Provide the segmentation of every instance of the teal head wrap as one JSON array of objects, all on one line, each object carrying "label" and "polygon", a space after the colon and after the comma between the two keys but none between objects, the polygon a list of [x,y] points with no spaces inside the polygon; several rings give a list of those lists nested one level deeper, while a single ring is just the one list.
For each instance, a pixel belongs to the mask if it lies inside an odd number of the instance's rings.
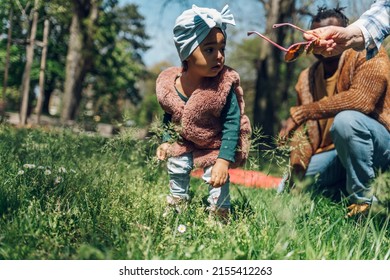
[{"label": "teal head wrap", "polygon": [[184,11],[176,20],[175,26],[173,30],[175,45],[179,54],[181,61],[184,61],[208,35],[211,29],[215,27],[220,28],[226,39],[226,24],[235,25],[234,17],[230,12],[228,5],[223,8],[221,13],[214,9],[206,8],[200,8],[193,4],[192,9]]}]

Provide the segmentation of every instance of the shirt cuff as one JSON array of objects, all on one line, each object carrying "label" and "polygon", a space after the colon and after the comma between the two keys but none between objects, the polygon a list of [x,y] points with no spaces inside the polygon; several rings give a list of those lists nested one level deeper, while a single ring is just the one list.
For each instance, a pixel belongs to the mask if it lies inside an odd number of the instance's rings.
[{"label": "shirt cuff", "polygon": [[366,59],[369,59],[376,55],[381,45],[381,42],[379,41],[376,42],[374,38],[370,34],[365,26],[365,21],[361,19],[358,19],[358,20],[351,24],[351,26],[355,26],[359,28],[361,31],[363,35],[365,48],[367,52],[366,57]]},{"label": "shirt cuff", "polygon": [[234,143],[228,143],[224,142],[226,143],[221,143],[223,144],[220,149],[219,153],[218,158],[221,158],[227,160],[231,162],[235,162],[236,146]]},{"label": "shirt cuff", "polygon": [[163,143],[168,142],[169,142],[171,138],[171,134],[170,136],[169,132],[165,131],[164,133],[163,131],[162,137],[162,141]]}]

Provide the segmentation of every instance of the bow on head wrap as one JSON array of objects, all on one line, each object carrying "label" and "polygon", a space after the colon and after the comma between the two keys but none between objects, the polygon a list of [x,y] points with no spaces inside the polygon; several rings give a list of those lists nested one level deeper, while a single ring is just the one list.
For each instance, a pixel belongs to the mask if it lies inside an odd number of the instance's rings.
[{"label": "bow on head wrap", "polygon": [[177,18],[173,32],[175,45],[179,54],[181,61],[184,61],[208,35],[211,29],[215,27],[220,28],[226,39],[226,24],[235,25],[234,17],[230,12],[228,5],[223,8],[221,13],[214,9],[206,8],[201,8],[193,5],[191,9],[185,11]]}]

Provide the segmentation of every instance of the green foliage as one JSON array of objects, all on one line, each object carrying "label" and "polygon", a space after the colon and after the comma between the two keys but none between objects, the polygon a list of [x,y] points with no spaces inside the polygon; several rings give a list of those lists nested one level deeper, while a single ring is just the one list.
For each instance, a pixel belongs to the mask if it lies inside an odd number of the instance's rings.
[{"label": "green foliage", "polygon": [[[120,121],[125,105],[125,100],[130,100],[135,104],[139,103],[142,98],[139,92],[137,83],[147,74],[141,56],[148,48],[145,42],[148,38],[145,31],[144,17],[138,13],[137,6],[132,4],[120,6],[117,0],[99,1],[100,6],[97,25],[92,27],[88,21],[82,22],[93,34],[93,46],[90,50],[93,57],[87,78],[83,86],[93,85],[94,115],[98,115],[101,121],[107,122]],[[45,94],[44,113],[48,113],[48,101],[52,92],[56,90],[62,92],[65,78],[66,60],[69,38],[69,28],[74,10],[74,4],[79,1],[54,1],[40,1],[38,9],[39,17],[36,40],[41,42],[43,38],[43,23],[46,18],[50,21],[50,27],[45,77]],[[0,3],[0,36],[5,39],[0,40],[0,76],[4,76],[6,55],[7,33],[10,25],[9,14],[12,6],[14,14],[12,20],[12,36],[13,42],[11,47],[8,86],[11,90],[7,90],[7,109],[18,110],[20,106],[20,100],[8,95],[19,89],[22,79],[26,57],[26,41],[30,32],[32,5],[26,1],[11,1],[7,0]],[[30,107],[35,106],[33,90],[38,84],[42,49],[37,46],[34,50],[34,59],[31,74],[31,90]],[[86,8],[80,3],[79,9]],[[83,4],[87,5],[88,0]]]},{"label": "green foliage", "polygon": [[138,125],[145,127],[145,126],[150,125],[151,122],[158,117],[160,117],[163,115],[163,111],[157,100],[156,96],[153,92],[153,94],[146,94],[144,97],[142,102],[138,108],[135,113],[134,119]]},{"label": "green foliage", "polygon": [[[136,139],[137,130],[127,130],[109,140],[89,135],[75,135],[67,131],[19,130],[5,126],[0,126],[0,155],[2,164],[0,168],[0,259],[210,259],[382,259],[387,261],[390,257],[389,218],[372,214],[368,218],[360,220],[344,219],[346,204],[334,202],[322,196],[312,197],[309,193],[291,194],[285,193],[277,195],[274,190],[253,189],[235,185],[231,187],[233,214],[229,224],[222,225],[211,219],[205,211],[204,199],[207,194],[207,186],[198,179],[191,179],[194,197],[187,210],[180,215],[171,214],[163,218],[165,207],[165,195],[168,191],[168,180],[164,164],[156,161],[154,155],[157,142],[154,137],[143,141]],[[380,178],[388,185],[389,173]],[[186,225],[185,232],[178,232],[179,225]]]},{"label": "green foliage", "polygon": [[109,122],[121,120],[122,114],[124,110],[124,100],[129,100],[135,105],[139,104],[142,98],[139,93],[139,89],[137,84],[141,79],[145,78],[147,73],[141,59],[141,54],[149,48],[145,43],[148,38],[145,32],[144,17],[139,14],[136,5],[130,4],[120,7],[113,5],[105,8],[99,19],[99,28],[96,35],[95,45],[96,51],[95,55],[94,66],[88,78],[88,82],[93,85],[94,97],[96,103],[94,107],[95,114],[99,115],[102,119],[102,121]]},{"label": "green foliage", "polygon": [[140,92],[142,93],[142,101],[138,105],[131,108],[125,114],[138,125],[136,126],[146,127],[150,126],[156,119],[162,119],[164,112],[158,102],[155,91],[156,85],[156,80],[159,74],[165,69],[173,65],[169,63],[164,61],[155,65],[148,70],[148,74],[143,82],[138,84],[140,88]]},{"label": "green foliage", "polygon": [[[26,55],[26,41],[30,31],[32,5],[31,1],[4,1],[5,7],[0,5],[0,34],[5,39],[0,41],[0,76],[3,76],[5,63],[7,38],[7,34],[10,23],[8,19],[11,7],[13,8],[12,29],[12,42],[10,54],[10,58],[8,86],[6,97],[7,103],[7,109],[15,111],[19,110],[20,104],[20,97],[15,98],[14,93],[18,91],[20,86],[25,65]],[[65,76],[65,64],[67,47],[66,43],[68,39],[68,30],[70,19],[70,5],[69,1],[62,1],[55,0],[51,1],[40,1],[40,6],[38,7],[39,19],[37,27],[36,41],[43,41],[43,23],[45,19],[49,19],[50,25],[48,43],[48,48],[45,75],[45,90],[48,98],[53,90],[62,88],[62,84]],[[34,52],[34,57],[31,75],[30,100],[30,107],[34,106],[34,97],[33,90],[38,84],[42,49],[36,45]],[[47,110],[47,103],[43,110]],[[16,4],[20,2],[20,6]]]},{"label": "green foliage", "polygon": [[374,193],[375,193],[379,201],[378,210],[382,210],[381,211],[385,210],[390,211],[390,172],[384,172],[380,171],[377,177],[374,182],[373,187]]},{"label": "green foliage", "polygon": [[[19,110],[20,95],[19,88],[17,88],[14,86],[12,87],[7,87],[7,89],[5,95],[5,97],[8,111],[9,110]],[[1,86],[0,85],[0,89],[1,93],[3,91],[3,87]]]}]

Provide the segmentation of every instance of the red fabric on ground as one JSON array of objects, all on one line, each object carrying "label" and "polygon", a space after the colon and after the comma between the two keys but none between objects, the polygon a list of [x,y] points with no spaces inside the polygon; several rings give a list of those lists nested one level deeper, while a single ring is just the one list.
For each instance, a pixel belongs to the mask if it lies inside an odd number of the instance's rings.
[{"label": "red fabric on ground", "polygon": [[[282,179],[277,177],[270,176],[258,171],[245,170],[237,168],[238,169],[229,169],[230,181],[232,183],[241,185],[249,187],[262,188],[276,188],[279,183]],[[192,171],[191,175],[196,178],[200,178],[203,174],[203,169],[196,169]]]}]

